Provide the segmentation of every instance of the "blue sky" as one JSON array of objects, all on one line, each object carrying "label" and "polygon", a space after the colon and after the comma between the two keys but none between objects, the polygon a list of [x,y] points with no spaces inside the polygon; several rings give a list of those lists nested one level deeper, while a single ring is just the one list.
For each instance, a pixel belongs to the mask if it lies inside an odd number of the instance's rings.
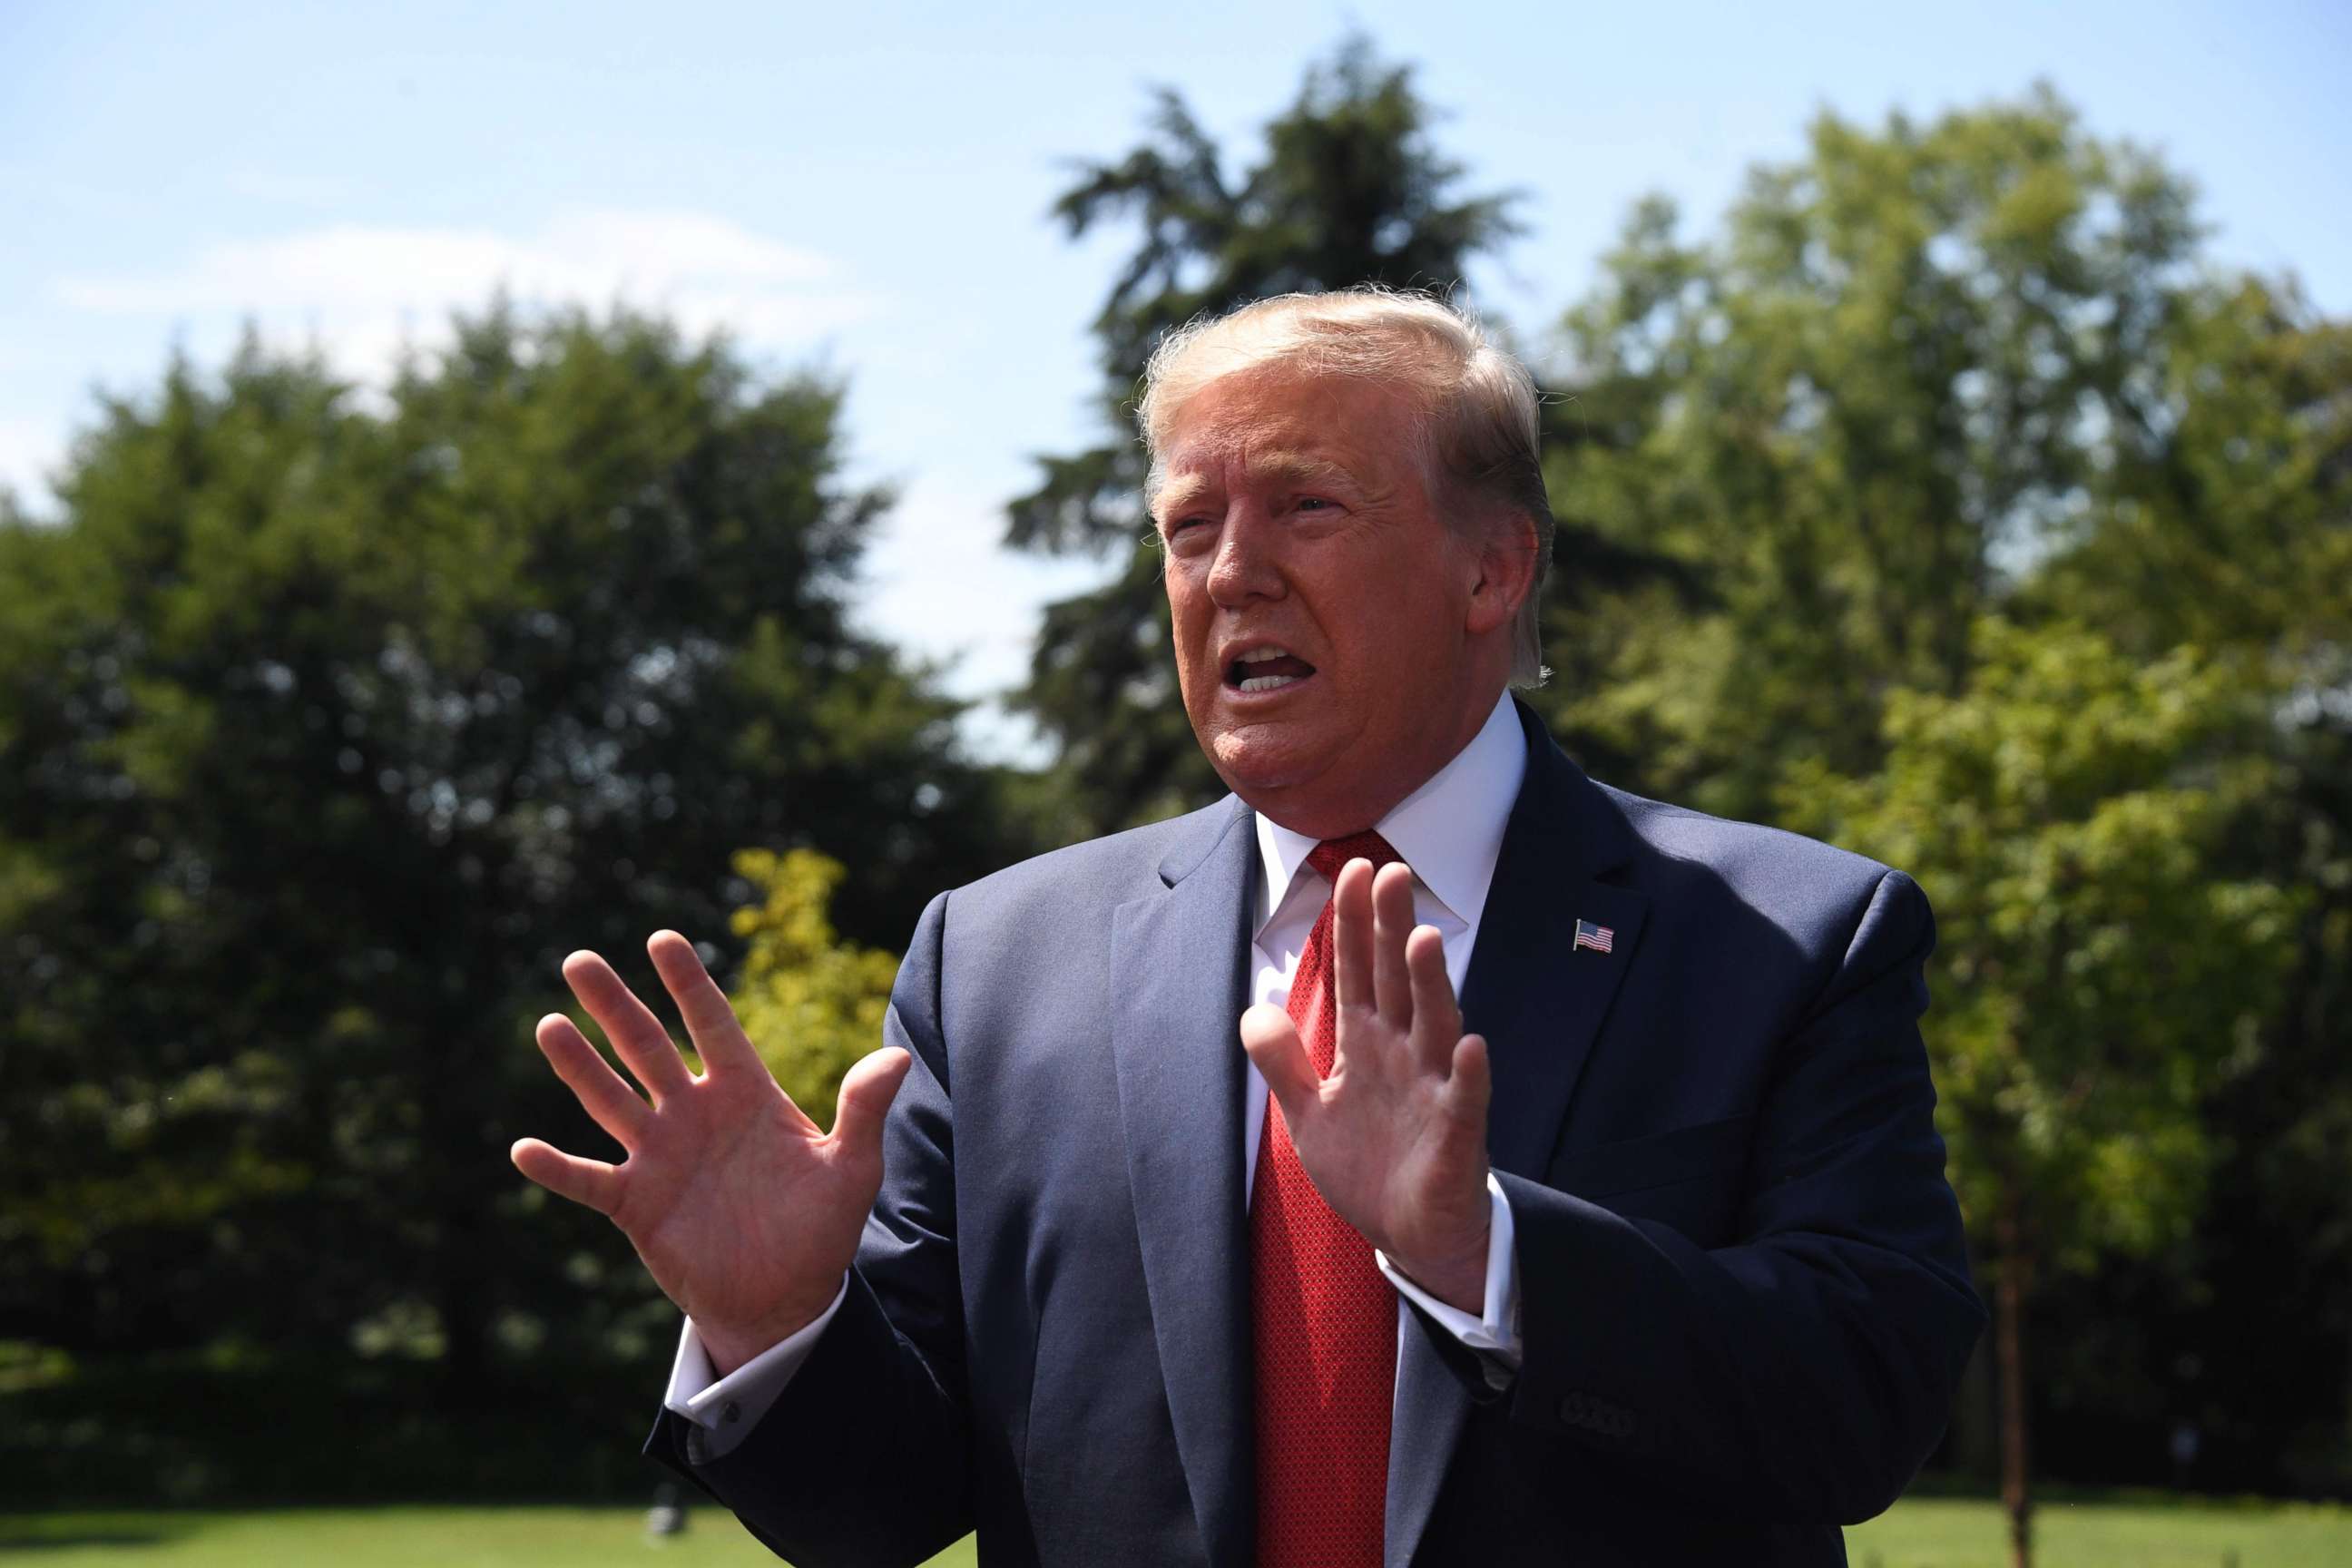
[{"label": "blue sky", "polygon": [[[820,363],[847,374],[858,474],[897,481],[903,498],[872,557],[864,617],[879,633],[940,661],[954,690],[982,697],[1018,680],[1038,605],[1091,581],[1100,567],[1012,556],[997,548],[1003,500],[1030,484],[1030,457],[1089,438],[1096,374],[1087,331],[1125,237],[1070,244],[1045,215],[1076,156],[1112,156],[1136,139],[1150,83],[1175,84],[1237,155],[1352,21],[1390,58],[1411,60],[1474,189],[1519,188],[1530,233],[1470,279],[1480,304],[1537,350],[1637,195],[1664,190],[1699,224],[1721,211],[1749,163],[1792,155],[1818,108],[1871,121],[2012,96],[2046,76],[2099,132],[2150,143],[2199,183],[2221,261],[2297,274],[2323,309],[2352,313],[2352,4],[1941,5],[1512,3],[1247,5],[1202,0],[1169,7],[842,4],[172,5],[0,0],[0,479],[42,509],[47,474],[95,409],[92,389],[144,390],[175,344],[215,364],[247,317],[284,342],[316,341],[356,376],[377,373],[401,341],[431,344],[453,306],[476,306],[501,281],[520,298],[657,304],[698,327],[728,323],[763,364]],[[984,708],[969,731],[983,751],[1020,752],[1022,732]]]}]

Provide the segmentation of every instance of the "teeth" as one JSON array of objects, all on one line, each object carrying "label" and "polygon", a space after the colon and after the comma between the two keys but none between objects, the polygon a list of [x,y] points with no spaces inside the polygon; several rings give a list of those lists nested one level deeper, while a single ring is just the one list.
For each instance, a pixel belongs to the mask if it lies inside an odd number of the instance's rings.
[{"label": "teeth", "polygon": [[1279,647],[1266,647],[1237,656],[1237,661],[1244,664],[1264,662],[1281,658],[1291,657],[1286,649]]},{"label": "teeth", "polygon": [[1305,678],[1282,675],[1245,677],[1239,684],[1239,689],[1244,692],[1259,691],[1272,689],[1296,683]]}]

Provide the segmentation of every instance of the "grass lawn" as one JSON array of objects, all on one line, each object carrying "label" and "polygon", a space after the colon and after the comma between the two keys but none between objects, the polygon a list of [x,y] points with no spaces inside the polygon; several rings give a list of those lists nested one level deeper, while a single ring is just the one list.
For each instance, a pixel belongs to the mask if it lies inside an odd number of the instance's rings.
[{"label": "grass lawn", "polygon": [[[436,1568],[699,1568],[774,1562],[723,1512],[699,1510],[688,1534],[656,1544],[644,1535],[642,1509],[403,1507],[383,1509],[68,1513],[0,1516],[0,1563],[10,1568],[391,1568],[429,1563]],[[2233,1552],[2237,1568],[2336,1568],[2352,1562],[2352,1510],[2294,1505],[2116,1501],[2044,1504],[2037,1518],[2038,1568],[2221,1568]],[[1857,1568],[2001,1568],[2006,1562],[2000,1510],[1990,1502],[1920,1498],[1847,1533],[1849,1557]],[[968,1541],[934,1560],[942,1568],[962,1568],[972,1561]]]},{"label": "grass lawn", "polygon": [[[414,1507],[220,1511],[201,1510],[0,1515],[0,1564],[12,1568],[734,1568],[777,1562],[728,1514],[711,1506],[694,1510],[687,1533],[656,1542],[646,1535],[644,1508]],[[935,1560],[943,1568],[969,1568],[974,1558],[968,1540]]]},{"label": "grass lawn", "polygon": [[[2129,1500],[2042,1501],[2034,1513],[2035,1568],[2318,1568],[2352,1564],[2352,1510],[2332,1506],[2133,1498]],[[1845,1531],[1849,1561],[1860,1568],[2007,1568],[2006,1521],[1996,1502],[1916,1498],[1905,1500],[1883,1517]]]}]

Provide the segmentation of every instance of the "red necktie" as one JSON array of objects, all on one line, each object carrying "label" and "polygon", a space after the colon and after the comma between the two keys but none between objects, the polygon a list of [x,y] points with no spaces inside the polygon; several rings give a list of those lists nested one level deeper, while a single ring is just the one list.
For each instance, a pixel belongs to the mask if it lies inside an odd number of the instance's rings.
[{"label": "red necktie", "polygon": [[[1256,1568],[1376,1568],[1381,1561],[1397,1331],[1397,1294],[1377,1268],[1370,1243],[1328,1207],[1299,1163],[1277,1103],[1270,1096],[1249,1200],[1255,1387]],[[1306,943],[1288,994],[1287,1009],[1319,1075],[1328,1076],[1334,1062],[1337,1018],[1333,970],[1333,910],[1328,900]],[[1380,835],[1366,833],[1320,843],[1307,862],[1330,881],[1349,859],[1367,858],[1377,868],[1402,858]]]}]

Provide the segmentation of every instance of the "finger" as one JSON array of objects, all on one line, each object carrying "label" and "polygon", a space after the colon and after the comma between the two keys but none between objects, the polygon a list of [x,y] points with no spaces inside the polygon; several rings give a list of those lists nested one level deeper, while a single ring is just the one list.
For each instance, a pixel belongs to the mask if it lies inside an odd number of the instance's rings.
[{"label": "finger", "polygon": [[624,1063],[650,1093],[656,1103],[688,1088],[692,1080],[682,1058],[658,1018],[635,995],[600,955],[585,949],[572,952],[563,961],[562,974],[575,994],[604,1031]]},{"label": "finger", "polygon": [[619,1205],[624,1182],[618,1169],[612,1164],[567,1154],[539,1140],[526,1137],[510,1147],[511,1162],[526,1177],[562,1197],[610,1215]]},{"label": "finger", "polygon": [[662,983],[677,1005],[707,1072],[766,1071],[724,994],[707,971],[691,943],[674,930],[656,931],[647,941],[647,949]]},{"label": "finger", "polygon": [[1491,1099],[1491,1069],[1486,1043],[1481,1035],[1464,1035],[1451,1051],[1451,1070],[1444,1099],[1448,1112],[1461,1126],[1473,1131],[1484,1143]]},{"label": "finger", "polygon": [[1288,1125],[1296,1130],[1318,1104],[1320,1079],[1292,1021],[1285,1011],[1264,1003],[1249,1007],[1241,1017],[1239,1030],[1244,1051],[1264,1077]]},{"label": "finger", "polygon": [[551,1013],[538,1021],[536,1041],[556,1073],[598,1125],[627,1148],[634,1149],[650,1110],[644,1100],[620,1078],[568,1016]]},{"label": "finger", "polygon": [[1374,936],[1371,905],[1372,870],[1369,860],[1357,859],[1347,862],[1339,872],[1332,899],[1333,993],[1337,1007],[1371,1006],[1375,1001],[1372,975]]},{"label": "finger", "polygon": [[1412,930],[1403,944],[1412,1001],[1412,1037],[1416,1047],[1417,1064],[1424,1070],[1441,1076],[1448,1073],[1451,1056],[1462,1033],[1462,1021],[1447,971],[1442,936],[1433,926],[1423,925]]},{"label": "finger", "polygon": [[829,1138],[856,1153],[878,1152],[886,1114],[912,1068],[912,1054],[900,1047],[884,1047],[867,1055],[853,1065],[844,1078],[838,1093],[835,1117]]},{"label": "finger", "polygon": [[1411,1029],[1413,1015],[1414,995],[1405,951],[1413,927],[1412,875],[1409,868],[1397,863],[1380,869],[1371,888],[1374,920],[1374,1001],[1381,1016],[1401,1030]]}]

